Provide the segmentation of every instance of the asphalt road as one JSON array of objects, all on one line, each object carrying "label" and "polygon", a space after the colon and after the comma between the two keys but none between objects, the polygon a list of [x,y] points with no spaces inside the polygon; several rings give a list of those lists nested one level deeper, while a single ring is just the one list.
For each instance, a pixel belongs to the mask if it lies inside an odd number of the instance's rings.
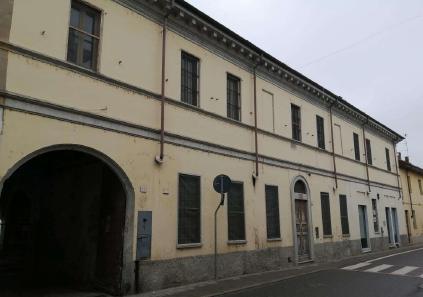
[{"label": "asphalt road", "polygon": [[419,296],[423,297],[423,249],[411,252],[398,254],[369,261],[352,263],[347,266],[343,267],[334,268],[289,279],[268,285],[259,287],[230,294],[225,294],[225,297],[327,297],[415,297]]}]

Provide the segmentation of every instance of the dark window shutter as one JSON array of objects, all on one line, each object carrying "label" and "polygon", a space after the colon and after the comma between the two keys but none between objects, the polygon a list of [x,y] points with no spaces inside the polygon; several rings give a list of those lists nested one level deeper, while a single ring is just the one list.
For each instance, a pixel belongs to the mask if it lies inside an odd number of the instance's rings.
[{"label": "dark window shutter", "polygon": [[359,137],[359,135],[355,133],[353,135],[354,142],[354,146],[355,158],[358,162],[359,161],[361,160],[360,155]]},{"label": "dark window shutter", "polygon": [[280,229],[279,204],[278,199],[278,186],[270,186],[266,185],[265,188],[266,210],[267,235],[268,240],[269,239],[281,238]]},{"label": "dark window shutter", "polygon": [[300,107],[293,104],[291,104],[291,114],[292,134],[292,138],[295,140],[300,141],[302,140],[301,133],[301,116]]},{"label": "dark window shutter", "polygon": [[347,198],[345,195],[341,195],[339,196],[340,202],[340,208],[341,222],[342,234],[347,235],[345,234],[349,234],[349,222],[348,215]]},{"label": "dark window shutter", "polygon": [[240,121],[241,119],[241,110],[240,87],[240,79],[232,75],[228,74],[227,77],[227,117],[232,119],[235,120]]},{"label": "dark window shutter", "polygon": [[186,244],[201,243],[201,188],[200,177],[181,174],[179,177],[179,194],[178,217],[178,244]]},{"label": "dark window shutter", "polygon": [[194,106],[198,106],[198,102],[199,90],[198,86],[199,84],[199,60],[195,57],[184,52],[182,52],[181,59],[181,101]]},{"label": "dark window shutter", "polygon": [[388,148],[385,148],[386,157],[387,169],[389,171],[391,171],[390,154],[390,152]]},{"label": "dark window shutter", "polygon": [[228,195],[228,239],[231,241],[241,240],[245,240],[245,228],[244,205],[244,201],[243,184],[233,182]]},{"label": "dark window shutter", "polygon": [[322,149],[325,149],[325,142],[324,125],[324,120],[322,117],[318,116],[316,116],[317,135],[318,147]]},{"label": "dark window shutter", "polygon": [[366,145],[367,161],[369,165],[372,165],[373,164],[372,160],[372,156],[371,143],[369,139],[366,139]]},{"label": "dark window shutter", "polygon": [[327,193],[321,193],[321,209],[322,213],[323,231],[323,235],[332,235],[331,220],[330,207],[329,194]]}]

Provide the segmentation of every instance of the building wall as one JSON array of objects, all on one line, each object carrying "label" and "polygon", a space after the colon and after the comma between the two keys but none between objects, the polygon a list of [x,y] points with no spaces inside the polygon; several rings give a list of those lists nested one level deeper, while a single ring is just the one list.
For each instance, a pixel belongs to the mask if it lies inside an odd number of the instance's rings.
[{"label": "building wall", "polygon": [[[419,242],[423,241],[423,192],[420,191],[419,182],[420,179],[423,184],[423,175],[401,168],[400,169],[400,175],[403,198],[404,210],[408,210],[408,215],[409,229],[411,237],[411,242]],[[409,189],[407,178],[408,175],[410,178],[410,184],[411,192]],[[415,217],[413,217],[412,209],[415,213]]]},{"label": "building wall", "polygon": [[[341,133],[335,137],[336,164],[338,173],[338,189],[334,180],[329,106],[319,103],[300,92],[259,72],[257,80],[258,108],[258,142],[260,158],[259,177],[254,187],[252,180],[254,172],[254,134],[253,71],[188,36],[183,36],[170,28],[168,35],[166,81],[166,128],[165,163],[159,166],[153,161],[159,150],[158,133],[160,126],[160,103],[157,99],[160,92],[162,26],[114,1],[98,0],[85,1],[102,10],[101,40],[98,72],[85,71],[66,62],[70,1],[44,0],[34,1],[14,0],[10,43],[16,50],[8,50],[8,60],[3,133],[0,137],[0,180],[23,157],[41,148],[59,144],[78,144],[98,150],[113,159],[127,175],[135,191],[135,214],[143,209],[153,211],[152,259],[141,264],[143,290],[155,289],[212,278],[209,268],[196,271],[211,261],[213,252],[213,214],[218,202],[218,196],[212,189],[213,178],[221,172],[244,184],[246,235],[247,243],[234,245],[227,242],[226,204],[218,214],[218,251],[227,257],[218,264],[230,275],[283,267],[290,264],[294,257],[293,246],[294,242],[291,189],[294,178],[304,176],[310,189],[312,227],[320,230],[318,239],[314,231],[315,259],[326,260],[361,253],[357,205],[367,205],[369,231],[373,249],[386,248],[386,235],[372,231],[371,198],[378,198],[380,226],[386,226],[384,207],[396,207],[399,211],[400,235],[406,234],[394,159],[394,145],[392,140],[365,126],[365,135],[372,141],[373,165],[369,167],[370,189],[367,180],[362,125],[339,110],[334,110],[333,123],[341,127]],[[184,249],[177,246],[178,173],[201,175],[201,247]],[[180,68],[181,50],[200,58],[200,108],[180,103]],[[264,189],[266,184],[279,186],[281,241],[267,241]],[[240,123],[226,119],[226,72],[241,78],[242,114]],[[323,238],[320,192],[329,192],[333,237]],[[291,140],[291,103],[301,106],[302,122],[302,144]],[[350,236],[342,236],[340,224],[339,194],[347,194],[350,230]],[[326,150],[317,149],[316,114],[324,118]],[[353,131],[360,136],[361,162],[354,161]],[[386,171],[385,148],[390,149],[392,172]],[[185,270],[186,278],[175,279],[175,267]],[[268,100],[273,94],[274,110],[269,109]],[[134,234],[133,251],[136,243]]]}]

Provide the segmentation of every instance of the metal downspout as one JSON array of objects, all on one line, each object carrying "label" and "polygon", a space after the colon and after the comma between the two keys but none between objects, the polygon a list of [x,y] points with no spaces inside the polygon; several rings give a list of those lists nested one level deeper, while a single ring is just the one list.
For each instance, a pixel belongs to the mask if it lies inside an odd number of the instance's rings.
[{"label": "metal downspout", "polygon": [[257,65],[255,65],[254,68],[254,116],[254,124],[255,144],[255,177],[256,179],[259,175],[259,165],[258,146],[258,136],[257,117],[257,78],[256,71]]},{"label": "metal downspout", "polygon": [[393,142],[394,150],[395,162],[396,170],[397,180],[399,196],[399,199],[402,199],[403,194],[402,196],[401,187],[400,178],[398,166],[398,160],[396,146],[395,142]]},{"label": "metal downspout", "polygon": [[156,162],[160,164],[164,162],[164,147],[165,125],[165,86],[166,80],[165,82],[166,60],[166,48],[167,30],[168,14],[164,18],[162,34],[163,39],[162,40],[162,57],[161,90],[161,117],[160,140],[160,155],[156,158]]},{"label": "metal downspout", "polygon": [[365,162],[366,168],[367,180],[369,192],[371,192],[370,178],[369,175],[369,166],[368,161],[367,148],[365,132],[365,125],[367,125],[369,120],[368,121],[368,116],[366,119],[366,122],[362,125],[363,139],[365,155]]},{"label": "metal downspout", "polygon": [[410,205],[411,209],[411,219],[412,217],[414,221],[413,208],[413,206],[412,199],[410,183],[411,183],[411,176],[409,179],[409,171],[407,168],[406,172],[407,178],[406,176],[407,180],[407,186],[409,194]]},{"label": "metal downspout", "polygon": [[333,120],[333,113],[332,109],[334,105],[335,104],[339,101],[338,100],[337,98],[336,101],[331,104],[330,107],[330,115],[331,133],[332,152],[333,163],[334,169],[334,175],[336,190],[338,187],[338,179],[337,174],[336,159],[335,150],[334,139]]}]

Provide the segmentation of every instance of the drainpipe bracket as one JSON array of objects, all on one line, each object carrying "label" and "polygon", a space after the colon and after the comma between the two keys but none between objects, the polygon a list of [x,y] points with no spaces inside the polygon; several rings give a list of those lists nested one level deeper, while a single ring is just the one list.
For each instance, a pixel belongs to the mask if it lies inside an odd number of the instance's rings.
[{"label": "drainpipe bracket", "polygon": [[156,164],[161,165],[164,163],[164,158],[161,158],[161,157],[157,155],[155,158],[155,160]]},{"label": "drainpipe bracket", "polygon": [[253,186],[255,186],[257,181],[259,177],[257,174],[253,173],[252,176],[252,180]]}]

